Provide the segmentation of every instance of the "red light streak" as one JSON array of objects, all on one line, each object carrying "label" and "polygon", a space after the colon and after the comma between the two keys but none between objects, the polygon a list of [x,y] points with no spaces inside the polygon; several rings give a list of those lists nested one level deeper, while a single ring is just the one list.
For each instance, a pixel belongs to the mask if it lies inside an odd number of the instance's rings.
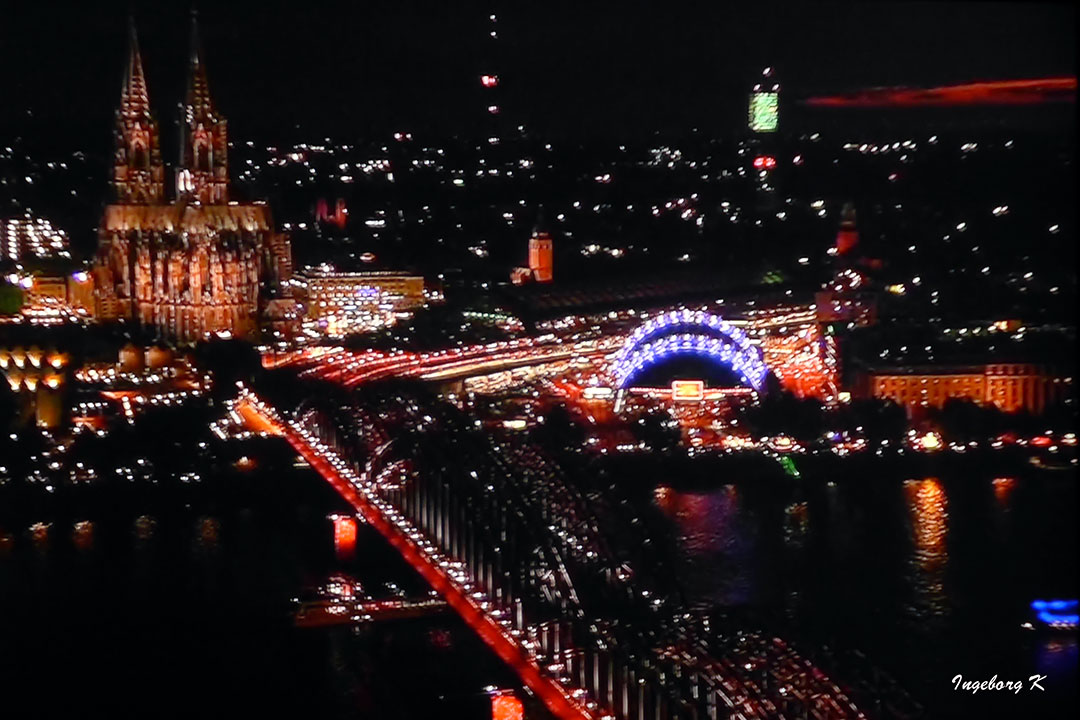
[{"label": "red light streak", "polygon": [[993,105],[1024,105],[1060,101],[1074,102],[1077,85],[1077,77],[1056,77],[1050,78],[977,82],[964,84],[921,89],[917,88],[875,88],[849,94],[815,97],[806,100],[805,105],[819,107],[907,107],[930,106]]}]

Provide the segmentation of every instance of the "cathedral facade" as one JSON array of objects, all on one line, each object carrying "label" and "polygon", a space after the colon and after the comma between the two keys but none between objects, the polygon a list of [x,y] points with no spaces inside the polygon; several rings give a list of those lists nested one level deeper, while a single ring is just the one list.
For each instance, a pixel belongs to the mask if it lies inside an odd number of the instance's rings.
[{"label": "cathedral facade", "polygon": [[[96,312],[98,319],[132,323],[164,339],[187,344],[214,334],[251,338],[259,332],[261,314],[281,315],[284,298],[281,290],[291,271],[291,247],[287,236],[275,232],[267,204],[229,201],[227,122],[212,103],[193,16],[187,90],[180,118],[180,152],[169,197],[158,126],[152,111],[134,25],[130,28],[130,50],[115,127],[115,152],[112,173],[113,202],[106,206],[99,230],[99,248],[95,266]],[[274,317],[274,328],[280,325],[281,318]]]}]

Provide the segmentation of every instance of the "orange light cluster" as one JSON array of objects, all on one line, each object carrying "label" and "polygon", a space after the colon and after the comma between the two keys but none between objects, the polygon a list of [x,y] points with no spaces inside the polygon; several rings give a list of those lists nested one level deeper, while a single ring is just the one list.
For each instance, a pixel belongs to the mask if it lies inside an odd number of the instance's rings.
[{"label": "orange light cluster", "polygon": [[837,368],[834,353],[830,351],[829,339],[822,337],[816,326],[810,325],[797,333],[786,335],[767,336],[763,339],[762,348],[766,362],[780,381],[782,386],[800,398],[809,397],[824,399],[836,395],[837,381]]},{"label": "orange light cluster", "polygon": [[336,555],[340,558],[346,558],[352,555],[355,551],[357,536],[357,522],[355,517],[334,515],[332,518],[334,525],[334,542]]},{"label": "orange light cluster", "polygon": [[502,694],[492,697],[492,720],[523,720],[524,716],[523,702],[512,694]]},{"label": "orange light cluster", "polygon": [[704,382],[700,380],[674,380],[671,386],[671,395],[673,400],[690,401],[700,401],[704,399]]}]

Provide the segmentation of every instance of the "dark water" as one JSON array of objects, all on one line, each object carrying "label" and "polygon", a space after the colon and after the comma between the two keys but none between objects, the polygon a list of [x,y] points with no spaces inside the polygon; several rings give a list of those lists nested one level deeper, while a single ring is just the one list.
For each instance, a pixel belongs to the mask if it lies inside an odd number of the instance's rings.
[{"label": "dark water", "polygon": [[[514,687],[516,680],[453,615],[363,629],[301,630],[292,626],[290,599],[339,570],[355,576],[376,596],[391,582],[413,595],[425,594],[425,585],[370,528],[361,527],[354,557],[337,558],[328,514],[347,510],[318,476],[252,453],[260,469],[249,473],[227,472],[191,485],[146,480],[41,490],[0,487],[0,717],[61,717],[100,712],[116,718],[143,716],[395,718],[488,718],[484,686]],[[1033,598],[1076,597],[1076,477],[1071,471],[1000,475],[988,469],[954,470],[931,477],[829,476],[803,466],[803,480],[783,483],[722,477],[703,492],[658,488],[650,498],[677,529],[676,563],[680,583],[694,602],[721,608],[748,609],[809,649],[825,645],[858,649],[921,700],[933,717],[1059,717],[1076,709],[1077,636],[1039,634],[1019,629]],[[1023,680],[1036,673],[1048,675],[1045,693],[966,695],[952,690],[951,678]]]},{"label": "dark water", "polygon": [[[795,486],[735,481],[707,491],[679,491],[663,485],[654,492],[654,504],[676,525],[680,582],[692,601],[713,607],[747,609],[774,618],[781,632],[792,632],[809,644],[859,649],[923,703],[930,717],[1071,716],[1076,707],[1077,639],[1075,632],[1051,635],[1019,629],[1030,616],[1028,605],[1033,598],[1077,597],[1075,537],[1077,479],[1072,471],[1001,477],[986,469],[932,477],[901,478],[865,477],[805,477]],[[1035,673],[1047,675],[1046,692],[964,694],[953,690],[952,678],[1025,680]]]},{"label": "dark water", "polygon": [[487,718],[491,709],[483,686],[514,687],[516,679],[453,614],[360,628],[300,629],[293,627],[291,598],[342,570],[359,579],[372,594],[385,596],[390,582],[412,596],[425,596],[428,587],[372,529],[361,526],[354,555],[338,559],[328,513],[347,510],[330,488],[311,471],[269,467],[247,474],[229,473],[189,486],[143,480],[128,486],[62,487],[20,510],[4,507],[0,527],[0,717],[154,717]]}]

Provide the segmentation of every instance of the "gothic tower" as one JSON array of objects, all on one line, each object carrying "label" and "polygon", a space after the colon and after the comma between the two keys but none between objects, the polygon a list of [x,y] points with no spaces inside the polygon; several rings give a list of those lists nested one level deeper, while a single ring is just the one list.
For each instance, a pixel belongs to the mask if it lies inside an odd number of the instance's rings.
[{"label": "gothic tower", "polygon": [[164,194],[164,167],[160,153],[158,125],[151,112],[146,82],[133,17],[129,22],[129,57],[122,89],[120,105],[116,113],[115,150],[112,183],[116,202],[130,204],[154,204],[162,201]]},{"label": "gothic tower", "polygon": [[841,216],[841,222],[836,241],[836,250],[838,255],[845,255],[855,248],[858,243],[859,238],[856,223],[856,213],[853,203],[846,201],[842,207]]},{"label": "gothic tower", "polygon": [[225,204],[228,198],[227,121],[215,110],[210,95],[198,37],[197,16],[193,10],[186,101],[180,107],[181,144],[179,165],[176,176],[177,195],[205,204]]},{"label": "gothic tower", "polygon": [[99,230],[99,246],[95,267],[95,311],[99,320],[125,322],[142,332],[180,343],[193,343],[210,336],[254,337],[259,331],[260,317],[267,312],[273,331],[287,331],[295,314],[289,295],[279,287],[291,273],[291,248],[286,236],[275,234],[269,208],[265,203],[233,203],[228,200],[226,123],[212,105],[193,17],[187,96],[181,107],[180,159],[176,171],[176,193],[174,198],[165,197],[157,127],[151,115],[139,51],[132,28],[130,54],[117,121],[117,155],[113,178],[116,200],[105,207]]},{"label": "gothic tower", "polygon": [[543,283],[551,282],[553,278],[553,243],[551,235],[547,230],[544,220],[543,207],[538,212],[537,221],[529,241],[529,268],[535,281]]}]

